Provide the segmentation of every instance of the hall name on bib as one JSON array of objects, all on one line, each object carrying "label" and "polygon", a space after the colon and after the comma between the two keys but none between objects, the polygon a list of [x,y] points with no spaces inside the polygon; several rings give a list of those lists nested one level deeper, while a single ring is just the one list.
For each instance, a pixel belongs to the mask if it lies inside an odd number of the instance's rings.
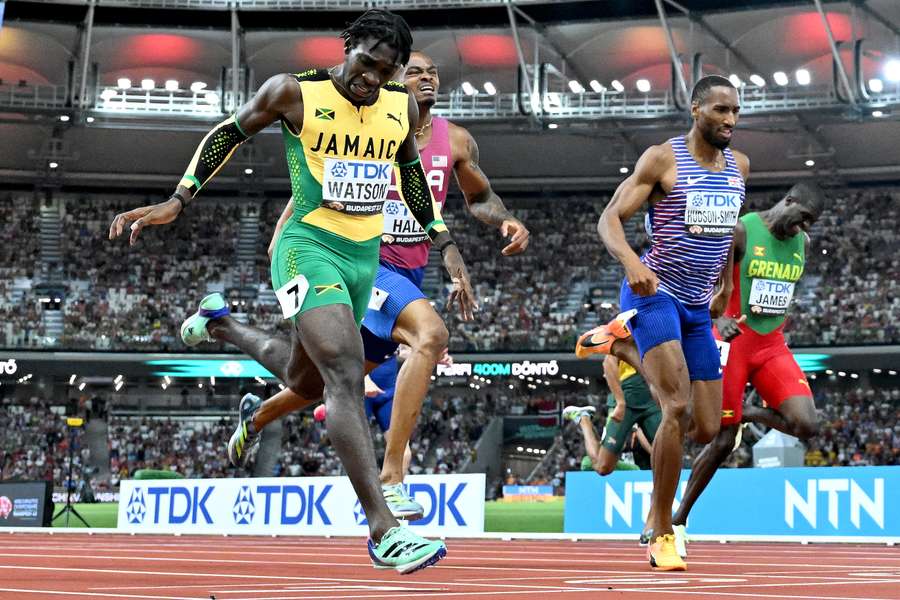
[{"label": "hall name on bib", "polygon": [[344,158],[352,157],[379,160],[393,160],[399,143],[395,140],[367,138],[364,145],[360,136],[343,135],[342,141],[338,135],[333,133],[327,136],[325,132],[320,132],[315,144],[309,151],[328,155],[332,155]]},{"label": "hall name on bib", "polygon": [[754,259],[749,262],[747,273],[748,277],[772,278],[785,281],[795,282],[799,280],[803,272],[803,266],[787,264],[766,260]]}]

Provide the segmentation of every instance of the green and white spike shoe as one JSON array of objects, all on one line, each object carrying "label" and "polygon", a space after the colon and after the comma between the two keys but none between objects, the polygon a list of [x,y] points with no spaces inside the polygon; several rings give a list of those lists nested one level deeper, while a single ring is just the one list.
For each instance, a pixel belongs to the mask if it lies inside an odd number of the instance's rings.
[{"label": "green and white spike shoe", "polygon": [[385,533],[380,543],[376,545],[370,538],[368,542],[368,551],[373,564],[376,569],[394,569],[401,574],[408,574],[430,566],[434,564],[446,556],[447,550],[444,543],[437,540],[433,541],[421,537],[404,527],[395,527]]},{"label": "green and white spike shoe", "polygon": [[230,315],[226,300],[221,293],[216,292],[205,297],[201,300],[198,311],[183,322],[181,326],[181,338],[187,346],[192,347],[204,342],[214,342],[207,330],[207,325],[210,320]]}]

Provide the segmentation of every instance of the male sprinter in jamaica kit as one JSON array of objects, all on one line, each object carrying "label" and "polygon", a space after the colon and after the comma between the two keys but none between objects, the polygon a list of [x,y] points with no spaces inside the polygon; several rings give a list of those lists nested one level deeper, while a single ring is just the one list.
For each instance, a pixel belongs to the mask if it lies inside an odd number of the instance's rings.
[{"label": "male sprinter in jamaica kit", "polygon": [[[734,447],[740,422],[757,422],[805,440],[815,435],[818,429],[817,417],[812,394],[806,378],[786,344],[783,329],[796,284],[803,272],[809,247],[808,231],[821,214],[824,202],[822,192],[814,185],[800,183],[793,186],[784,198],[768,210],[743,215],[735,229],[732,246],[733,269],[726,270],[719,296],[727,299],[726,313],[715,322],[719,335],[730,343],[723,379],[723,398],[721,426],[718,434],[694,460],[689,481],[679,508],[673,518],[677,551],[686,557],[685,528],[690,510]],[[765,407],[743,406],[744,390],[749,381],[765,402]]]},{"label": "male sprinter in jamaica kit", "polygon": [[[704,444],[717,435],[721,413],[722,393],[719,354],[712,332],[710,305],[713,289],[727,260],[733,232],[744,198],[744,186],[750,163],[744,154],[728,149],[740,109],[736,90],[726,78],[707,75],[694,86],[691,99],[692,128],[687,135],[673,138],[644,152],[631,175],[622,182],[599,219],[598,232],[609,252],[623,264],[625,275],[619,304],[624,311],[636,310],[630,327],[641,358],[641,368],[659,401],[663,416],[653,446],[653,486],[650,528],[655,536],[647,550],[651,567],[662,570],[686,570],[686,565],[675,551],[671,511],[681,467],[685,434]],[[642,258],[635,254],[625,238],[623,223],[647,202],[652,226],[652,246]]]},{"label": "male sprinter in jamaica kit", "polygon": [[[394,516],[414,520],[422,515],[423,507],[410,497],[402,484],[405,474],[404,455],[429,386],[431,373],[447,347],[449,334],[443,321],[420,289],[429,252],[429,238],[397,194],[391,191],[384,205],[384,227],[381,238],[380,265],[361,331],[364,343],[367,373],[393,355],[400,343],[412,349],[398,372],[381,479],[384,493]],[[405,71],[405,84],[416,101],[419,113],[415,136],[430,186],[438,203],[443,206],[448,192],[451,172],[455,175],[470,212],[483,223],[496,227],[503,236],[510,236],[510,243],[503,248],[502,254],[508,256],[522,253],[528,245],[529,233],[523,224],[509,213],[480,168],[477,144],[467,130],[431,113],[439,88],[438,70],[432,59],[422,52],[412,52]],[[228,454],[233,464],[244,464],[248,452],[258,440],[258,433],[267,423],[315,401],[314,397],[300,397],[289,388],[263,403],[254,396],[242,398],[239,424],[229,443]],[[294,210],[294,204],[289,201],[276,227],[273,245]]]},{"label": "male sprinter in jamaica kit", "polygon": [[[456,284],[463,312],[470,312],[474,302],[465,267],[430,195],[412,132],[417,121],[417,105],[404,86],[388,80],[408,59],[413,39],[405,20],[385,10],[370,10],[343,32],[346,60],[332,69],[274,76],[265,83],[254,98],[206,136],[170,201],[118,215],[111,226],[110,237],[119,236],[130,221],[132,244],[144,226],[171,222],[244,140],[280,120],[295,201],[294,215],[281,235],[272,260],[273,284],[285,317],[293,320],[292,342],[234,323],[229,324],[241,347],[303,397],[318,371],[324,384],[324,399],[331,415],[329,435],[366,514],[370,529],[369,554],[374,566],[406,573],[431,565],[447,554],[443,542],[425,540],[399,525],[385,503],[378,478],[371,437],[359,399],[363,394],[363,349],[358,325],[365,313],[377,267],[382,225],[382,209],[394,163],[399,164],[400,186],[412,213],[441,252]],[[205,320],[227,315],[227,307],[223,301],[202,307],[202,317],[192,324],[195,336],[206,335]],[[403,116],[399,126],[388,115]]]}]

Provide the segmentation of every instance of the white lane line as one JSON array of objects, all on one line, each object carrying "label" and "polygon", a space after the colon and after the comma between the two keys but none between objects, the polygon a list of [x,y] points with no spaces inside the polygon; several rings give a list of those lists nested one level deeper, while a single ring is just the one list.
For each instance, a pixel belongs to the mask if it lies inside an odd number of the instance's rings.
[{"label": "white lane line", "polygon": [[59,590],[44,590],[13,588],[0,588],[0,592],[9,592],[35,594],[60,595],[67,596],[86,596],[95,598],[100,597],[148,599],[169,600],[209,600],[209,596],[163,596],[147,595],[125,594],[108,594],[93,592],[61,591]]},{"label": "white lane line", "polygon": [[[256,561],[244,559],[198,558],[132,556],[96,555],[80,555],[73,558],[88,558],[108,560],[177,562],[218,563],[241,564],[251,565],[255,564],[297,566],[303,565],[320,566],[327,563],[300,561],[278,561],[266,560]],[[628,565],[645,564],[645,559],[636,557],[631,560],[620,560],[601,557],[589,559],[567,558],[530,558],[528,563],[560,563],[584,565]],[[783,563],[748,562],[704,561],[690,560],[691,565],[753,567],[784,567]],[[461,553],[454,553],[451,557],[454,562],[502,563],[519,562],[519,558],[496,556],[489,558],[460,556]],[[795,563],[790,566],[817,568],[828,567],[834,569],[859,569],[862,565],[835,565],[818,562],[814,564],[808,563]],[[46,554],[27,554],[19,552],[13,554],[0,554],[8,558],[26,557],[37,558],[46,558]],[[318,558],[329,556],[347,559],[346,553],[309,553],[309,555]],[[368,565],[369,561],[365,560],[359,563],[350,563],[346,566]],[[297,552],[292,555],[302,557],[308,554],[304,552]],[[873,568],[883,567],[878,565]]]},{"label": "white lane line", "polygon": [[698,595],[713,595],[720,598],[725,597],[775,598],[781,598],[791,600],[890,600],[883,598],[856,596],[820,596],[777,594],[746,593],[728,591],[726,596],[722,591],[681,590],[663,589],[630,588],[615,590],[619,592],[658,593],[667,594]]},{"label": "white lane line", "polygon": [[[190,550],[183,546],[174,546],[171,550],[152,547],[148,548],[130,547],[110,547],[102,544],[86,546],[82,545],[37,545],[17,546],[17,548],[34,551],[41,550],[64,550],[93,548],[112,552],[162,554],[209,554],[251,556],[284,556],[284,550],[269,552],[235,549],[223,550],[221,546],[199,549],[192,544]],[[575,551],[571,552],[559,552],[504,550],[503,554],[508,556],[494,560],[515,560],[515,556],[540,556],[544,562],[558,561],[588,563],[607,563],[612,561],[601,557],[593,559],[576,559],[570,558]],[[900,562],[900,553],[896,556],[886,556],[882,554],[871,557],[856,557],[854,560],[883,562]],[[305,547],[297,553],[300,557],[307,552],[316,556],[344,556],[344,553],[315,551],[317,547]],[[450,549],[460,553],[483,554],[495,554],[495,551],[481,550],[468,550],[463,547],[451,545]],[[690,557],[713,560],[723,553],[708,553],[696,554],[692,552]],[[847,556],[831,557],[816,553],[816,559],[847,558]],[[323,545],[319,550],[337,550]],[[351,550],[359,549],[358,545],[346,547]],[[729,552],[728,557],[735,558],[736,554]],[[810,554],[800,551],[795,554]],[[556,560],[555,556],[562,557]],[[820,562],[817,566],[822,566]],[[578,554],[582,553],[579,549]]]},{"label": "white lane line", "polygon": [[[864,581],[858,580],[848,580],[831,581],[798,582],[792,583],[783,582],[769,583],[737,583],[730,585],[704,585],[699,587],[700,590],[725,589],[730,593],[735,588],[765,588],[774,587],[781,588],[800,587],[827,586],[858,585],[862,584],[866,585],[880,583],[900,583],[899,579],[869,579]],[[668,589],[691,589],[689,588],[665,588]]]},{"label": "white lane line", "polygon": [[[45,571],[54,571],[104,573],[145,575],[159,575],[171,577],[182,576],[193,578],[198,577],[225,578],[243,578],[266,579],[291,582],[295,584],[306,581],[315,582],[350,582],[368,584],[383,583],[389,585],[397,585],[397,581],[389,580],[316,577],[259,575],[255,574],[235,574],[157,571],[82,568],[72,567],[47,567],[0,565],[0,569],[25,569]],[[514,584],[490,584],[486,583],[476,584],[458,582],[436,581],[424,581],[418,580],[414,583],[421,585],[516,588],[526,591],[530,590],[541,591],[555,591],[563,588],[559,585],[549,586]],[[566,591],[596,591],[592,588],[579,588],[565,585]],[[331,566],[347,566],[345,565],[335,565]]]},{"label": "white lane line", "polygon": [[[78,596],[128,598],[167,600],[208,600],[209,596],[162,596],[107,594],[45,590],[35,590],[12,588],[0,588],[0,592],[7,592],[60,595],[67,596]],[[478,597],[488,596],[558,593],[566,593],[572,591],[596,591],[594,590],[577,590],[555,589],[553,590],[529,591],[501,591],[443,592],[440,597]],[[253,599],[256,600],[324,600],[382,598],[396,598],[396,594],[365,594],[361,595],[337,595],[315,596],[306,595],[298,596],[275,596]]]}]

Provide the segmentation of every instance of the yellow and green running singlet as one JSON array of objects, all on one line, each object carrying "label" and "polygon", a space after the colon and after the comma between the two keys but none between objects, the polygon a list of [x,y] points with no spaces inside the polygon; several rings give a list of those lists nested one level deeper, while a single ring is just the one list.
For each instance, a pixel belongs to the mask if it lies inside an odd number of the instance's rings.
[{"label": "yellow and green running singlet", "polygon": [[301,89],[304,107],[302,130],[298,136],[283,122],[282,128],[294,199],[296,218],[354,241],[361,242],[380,236],[382,224],[382,206],[389,188],[397,152],[408,132],[409,126],[407,89],[401,84],[392,81],[380,90],[378,99],[373,105],[358,107],[352,104],[337,91],[326,70],[312,70],[295,76]]},{"label": "yellow and green running singlet", "polygon": [[379,90],[378,100],[370,106],[355,106],[338,92],[326,70],[311,70],[295,75],[303,101],[303,126],[299,133],[283,120],[282,130],[294,201],[294,213],[278,240],[272,262],[272,280],[285,316],[291,317],[318,306],[337,303],[350,304],[358,324],[364,316],[378,264],[380,237],[383,224],[382,207],[390,186],[397,153],[409,131],[408,92],[402,84],[391,82]]}]

